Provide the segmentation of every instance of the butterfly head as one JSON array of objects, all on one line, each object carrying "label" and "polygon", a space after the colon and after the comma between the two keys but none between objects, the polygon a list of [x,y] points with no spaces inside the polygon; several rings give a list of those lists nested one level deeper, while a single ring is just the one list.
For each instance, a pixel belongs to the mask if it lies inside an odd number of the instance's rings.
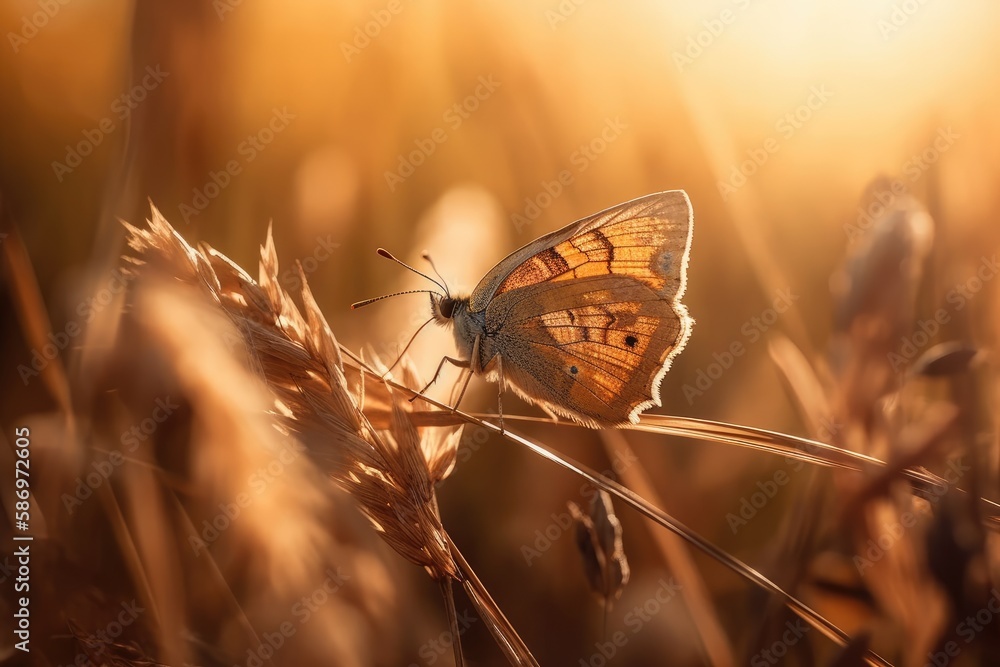
[{"label": "butterfly head", "polygon": [[455,319],[467,310],[469,305],[469,297],[452,297],[450,294],[430,293],[432,314],[436,322],[441,325],[448,325],[453,323]]},{"label": "butterfly head", "polygon": [[447,293],[431,293],[432,318],[440,326],[451,327],[460,358],[467,359],[471,358],[477,347],[477,340],[486,333],[484,312],[470,313],[470,297],[454,297]]}]

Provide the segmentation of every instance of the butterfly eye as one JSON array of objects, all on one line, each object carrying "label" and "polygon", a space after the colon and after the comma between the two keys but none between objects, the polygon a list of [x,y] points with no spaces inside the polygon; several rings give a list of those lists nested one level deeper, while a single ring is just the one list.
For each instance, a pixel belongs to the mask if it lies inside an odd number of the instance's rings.
[{"label": "butterfly eye", "polygon": [[453,299],[445,297],[441,299],[438,304],[438,308],[441,316],[447,319],[452,318],[454,312],[455,302]]}]

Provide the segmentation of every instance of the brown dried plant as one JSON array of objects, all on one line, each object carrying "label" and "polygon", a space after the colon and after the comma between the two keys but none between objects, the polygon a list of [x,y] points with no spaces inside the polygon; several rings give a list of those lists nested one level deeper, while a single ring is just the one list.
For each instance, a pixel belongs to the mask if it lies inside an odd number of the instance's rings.
[{"label": "brown dried plant", "polygon": [[[265,652],[269,629],[281,623],[293,601],[337,564],[333,600],[299,636],[309,640],[283,648],[282,664],[304,664],[334,654],[342,665],[362,665],[386,659],[392,649],[380,640],[395,596],[387,564],[377,558],[352,510],[354,504],[387,545],[439,581],[450,617],[456,664],[463,664],[452,584],[459,581],[511,664],[537,664],[443,527],[434,488],[455,469],[461,424],[470,422],[496,433],[496,426],[425,399],[415,410],[410,388],[423,385],[404,356],[401,383],[390,380],[381,359],[357,356],[339,344],[313,297],[301,266],[296,266],[300,295],[282,287],[274,244],[269,229],[256,279],[207,244],[194,249],[153,209],[146,229],[127,225],[129,302],[123,315],[111,308],[91,324],[73,372],[49,368],[47,380],[65,409],[34,424],[53,446],[42,454],[51,473],[37,493],[42,515],[51,521],[60,567],[94,567],[83,534],[110,545],[126,580],[80,577],[67,587],[67,605],[47,602],[69,650],[110,659],[218,665]],[[834,471],[837,488],[853,499],[839,514],[852,526],[857,545],[877,534],[900,512],[931,500],[947,483],[929,468],[954,441],[955,410],[943,403],[931,407],[912,429],[898,407],[897,376],[883,368],[887,352],[911,319],[920,263],[928,247],[923,215],[909,204],[844,271],[839,332],[828,365],[814,369],[789,341],[775,340],[771,351],[787,378],[818,441],[736,425],[646,414],[635,430],[714,441],[765,451]],[[983,571],[971,565],[983,542],[978,526],[995,520],[996,504],[954,488],[929,521],[924,521],[878,564],[879,576],[867,578],[871,594],[912,638],[906,661],[931,646],[958,606],[971,607],[982,596],[960,597]],[[845,648],[839,659],[887,665],[863,632],[854,637],[795,594],[809,577],[805,567],[779,568],[777,583],[669,516],[640,468],[624,477],[638,493],[510,430],[501,435],[616,497],[675,535],[653,539],[677,577],[698,632],[702,654],[720,665],[736,662],[716,609],[686,550],[692,545],[772,595],[776,608],[787,608]],[[125,462],[121,471],[69,520],[59,506],[67,488],[163,395],[178,396],[180,418],[160,426]],[[580,534],[594,561],[618,564],[618,572],[590,573],[607,600],[617,595],[628,576],[614,521]],[[97,595],[133,595],[152,611],[118,642],[100,643]],[[261,468],[283,460],[283,471],[238,519],[214,537],[205,531]],[[807,556],[823,532],[810,522],[825,513],[819,492],[809,494],[777,544]],[[941,573],[957,570],[924,547],[944,531],[946,544],[969,564],[962,582],[943,581]],[[912,364],[929,374],[964,368],[974,357],[952,348]],[[907,268],[887,303],[871,285],[887,282],[886,265]],[[603,433],[609,453],[629,448],[623,433]],[[352,634],[334,631],[350,618],[364,629]],[[32,303],[30,281],[21,280],[21,301]],[[37,305],[32,310],[38,332],[47,326]]]},{"label": "brown dried plant", "polygon": [[[978,495],[991,486],[980,477],[989,466],[961,463],[988,460],[987,444],[965,428],[979,402],[967,393],[971,376],[984,371],[973,350],[958,342],[919,346],[919,354],[902,356],[900,346],[914,337],[926,263],[933,249],[933,219],[911,196],[900,196],[877,218],[868,234],[854,245],[834,281],[835,325],[826,359],[812,365],[791,341],[777,336],[770,349],[814,436],[843,449],[886,460],[886,466],[865,466],[862,474],[837,472],[831,478],[838,497],[837,525],[816,526],[814,517],[828,514],[822,494],[809,494],[797,521],[784,530],[784,541],[799,540],[801,550],[814,549],[812,571],[797,570],[797,580],[812,579],[818,590],[844,588],[872,598],[871,622],[889,622],[906,641],[898,644],[877,638],[872,647],[889,653],[903,664],[923,664],[929,656],[940,655],[967,613],[982,609],[995,585],[991,575],[1000,554],[988,548],[984,532],[995,520],[997,504]],[[952,391],[926,393],[934,377],[952,381]],[[985,655],[997,649],[988,636],[973,638]],[[933,484],[912,484],[912,471],[935,477]],[[819,547],[834,534],[847,539],[834,549]],[[886,181],[875,181],[869,190],[887,192]],[[808,567],[809,557],[794,559]]]},{"label": "brown dried plant", "polygon": [[[425,568],[443,587],[454,630],[455,616],[449,581],[462,582],[513,664],[534,664],[534,659],[460,555],[441,524],[434,487],[454,468],[460,432],[453,427],[418,429],[411,418],[412,404],[379,377],[384,374],[352,356],[355,366],[344,365],[344,353],[313,298],[301,266],[297,266],[302,292],[302,312],[278,282],[279,269],[271,232],[262,248],[258,282],[222,254],[206,246],[197,250],[189,246],[153,207],[148,230],[127,225],[135,270],[162,270],[198,288],[228,316],[246,347],[251,364],[274,395],[273,417],[306,447],[312,460],[318,463],[357,503],[384,540],[406,559]],[[404,360],[404,373],[413,385],[417,383]],[[456,661],[461,664],[460,642],[455,641]]]},{"label": "brown dried plant", "polygon": [[[195,291],[170,276],[150,272],[125,279],[130,286],[127,309],[120,298],[94,315],[72,365],[56,386],[66,386],[67,409],[30,416],[26,421],[33,436],[33,547],[37,567],[32,608],[39,653],[52,664],[129,664],[210,665],[260,661],[277,653],[282,661],[312,665],[334,652],[340,665],[363,665],[392,654],[392,645],[372,641],[386,625],[394,601],[385,561],[372,557],[372,547],[342,494],[338,495],[302,454],[302,446],[269,415],[275,401],[245,366],[246,353],[230,323]],[[25,318],[39,317],[40,302],[31,295],[30,275],[23,275],[18,296]],[[349,622],[354,633],[335,632]]]},{"label": "brown dried plant", "polygon": [[[205,291],[220,306],[239,331],[255,368],[275,395],[274,416],[306,446],[311,456],[357,501],[376,529],[394,549],[441,581],[454,627],[454,604],[448,582],[459,580],[486,619],[500,646],[513,664],[533,664],[533,658],[477,579],[442,527],[433,488],[455,466],[456,432],[443,433],[427,424],[454,425],[462,420],[487,425],[463,414],[433,409],[415,413],[391,383],[377,379],[386,370],[377,360],[371,365],[339,346],[311,295],[301,268],[303,315],[278,283],[278,264],[270,234],[262,250],[260,276],[256,282],[224,256],[208,247],[192,250],[154,209],[148,232],[130,227],[130,243],[142,262],[166,261],[173,274]],[[881,461],[863,450],[825,445],[743,427],[645,415],[638,429],[662,433],[676,432],[798,456],[801,460],[850,469],[881,468]],[[584,476],[755,583],[779,596],[779,600],[835,640],[847,646],[850,637],[834,624],[752,568],[708,542],[631,491],[546,448],[507,432],[504,436]],[[925,493],[940,483],[940,478],[907,464],[885,469],[884,475],[904,474]],[[404,361],[404,386],[422,386]],[[875,664],[887,664],[870,650],[865,658]],[[877,341],[894,334],[878,331]],[[456,661],[463,660],[456,641]],[[715,632],[705,625],[706,637]],[[882,347],[869,353],[877,357]]]}]

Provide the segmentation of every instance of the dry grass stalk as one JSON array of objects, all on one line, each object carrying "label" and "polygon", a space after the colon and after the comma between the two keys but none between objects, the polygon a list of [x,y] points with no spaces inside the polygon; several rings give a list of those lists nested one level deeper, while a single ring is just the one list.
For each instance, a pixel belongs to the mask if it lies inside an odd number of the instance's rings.
[{"label": "dry grass stalk", "polygon": [[[205,306],[189,288],[150,274],[135,282],[126,314],[108,306],[90,322],[91,331],[111,333],[102,343],[82,346],[72,367],[85,369],[64,384],[72,389],[73,418],[58,410],[26,419],[34,436],[33,462],[39,469],[32,506],[38,580],[52,583],[33,592],[32,611],[41,654],[52,664],[78,664],[86,656],[96,664],[232,664],[275,648],[266,644],[265,634],[294,618],[295,603],[316,591],[331,571],[363,579],[366,587],[346,587],[313,614],[281,648],[281,659],[307,665],[335,646],[345,665],[371,664],[369,636],[385,619],[389,601],[377,587],[387,574],[379,561],[329,529],[351,518],[331,502],[331,491],[300,452],[302,448],[266,414],[274,400],[232,354],[220,332],[230,329],[230,342],[237,336],[216,308]],[[333,632],[351,618],[355,634]]]},{"label": "dry grass stalk", "polygon": [[[379,371],[341,348],[310,292],[302,267],[297,266],[302,287],[303,312],[279,283],[278,263],[271,233],[262,248],[258,282],[217,250],[191,248],[153,207],[148,231],[127,225],[136,266],[150,264],[198,288],[227,315],[244,342],[251,364],[276,397],[272,411],[276,419],[306,446],[311,458],[353,497],[380,535],[402,556],[426,569],[433,578],[445,582],[475,578],[465,561],[461,568],[452,555],[457,552],[441,524],[434,488],[455,466],[459,432],[454,429],[417,429],[411,414],[411,404],[388,384],[378,379]],[[475,592],[474,600],[513,664],[534,664],[534,659],[484,589]],[[415,385],[412,373],[404,359],[404,372]],[[353,366],[344,364],[345,354],[357,363]],[[462,660],[456,640],[456,661]],[[453,602],[448,598],[450,612],[454,612]],[[451,587],[444,586],[447,599]]]},{"label": "dry grass stalk", "polygon": [[[834,470],[833,481],[838,492],[840,526],[853,550],[826,555],[854,563],[853,585],[873,596],[878,605],[871,616],[886,615],[908,641],[893,647],[905,664],[921,664],[944,645],[966,611],[982,605],[989,587],[982,567],[997,560],[997,552],[984,549],[981,531],[995,519],[997,505],[989,498],[980,498],[976,475],[942,478],[927,468],[942,468],[946,458],[956,454],[975,455],[976,445],[961,436],[958,426],[971,406],[968,395],[957,394],[954,401],[918,397],[920,410],[907,409],[916,396],[907,391],[918,376],[951,377],[971,372],[976,354],[964,344],[948,343],[929,349],[901,370],[898,346],[915,330],[918,297],[924,263],[932,249],[932,219],[911,197],[899,197],[876,222],[865,238],[854,247],[833,285],[837,311],[828,364],[818,362],[815,371],[790,341],[777,341],[770,349],[811,428],[838,446],[888,461],[884,466],[864,466],[865,477]],[[950,519],[962,524],[966,539],[948,554],[934,528]],[[837,526],[828,526],[811,540],[820,540]],[[828,514],[816,500],[811,513]],[[952,533],[945,532],[944,543],[956,543]],[[954,502],[963,493],[967,502]]]},{"label": "dry grass stalk", "polygon": [[[687,606],[697,633],[698,650],[710,663],[719,667],[730,667],[735,664],[733,649],[724,631],[704,578],[697,568],[691,551],[681,538],[669,532],[655,529],[655,524],[647,522],[650,534],[655,543],[666,566],[677,578],[680,585],[680,593]],[[628,487],[658,507],[672,507],[672,502],[665,502],[642,465],[624,467],[621,473],[622,479]],[[619,431],[607,430],[600,435],[609,460],[632,460],[636,457],[625,434]]]},{"label": "dry grass stalk", "polygon": [[[385,387],[393,415],[388,429],[378,431],[370,424],[361,408],[362,397],[377,393],[370,388],[362,388],[360,378],[349,388],[338,343],[312,296],[301,268],[303,313],[280,284],[278,263],[270,230],[262,250],[258,282],[222,254],[206,247],[200,251],[189,247],[154,207],[148,231],[129,226],[129,242],[139,263],[167,261],[182,280],[191,281],[221,306],[242,336],[255,368],[276,396],[275,414],[309,449],[310,453],[357,501],[387,542],[408,560],[428,568],[434,578],[457,577],[457,569],[448,551],[432,488],[449,471],[454,460],[456,433],[441,438],[429,433],[422,442],[399,400]],[[440,451],[450,453],[450,458],[437,456]],[[431,463],[438,478],[432,479]]]}]

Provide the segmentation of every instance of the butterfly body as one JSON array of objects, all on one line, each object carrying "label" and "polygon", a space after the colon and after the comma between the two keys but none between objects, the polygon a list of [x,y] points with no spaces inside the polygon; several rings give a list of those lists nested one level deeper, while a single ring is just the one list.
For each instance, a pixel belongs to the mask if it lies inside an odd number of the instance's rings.
[{"label": "butterfly body", "polygon": [[519,395],[551,412],[590,426],[613,426],[637,422],[639,413],[660,402],[659,385],[673,357],[683,349],[693,323],[680,299],[684,292],[692,226],[690,201],[682,190],[646,196],[603,211],[540,238],[503,259],[482,279],[469,298],[435,294],[431,298],[433,316],[441,324],[452,326],[460,359],[445,359],[513,388]]}]

